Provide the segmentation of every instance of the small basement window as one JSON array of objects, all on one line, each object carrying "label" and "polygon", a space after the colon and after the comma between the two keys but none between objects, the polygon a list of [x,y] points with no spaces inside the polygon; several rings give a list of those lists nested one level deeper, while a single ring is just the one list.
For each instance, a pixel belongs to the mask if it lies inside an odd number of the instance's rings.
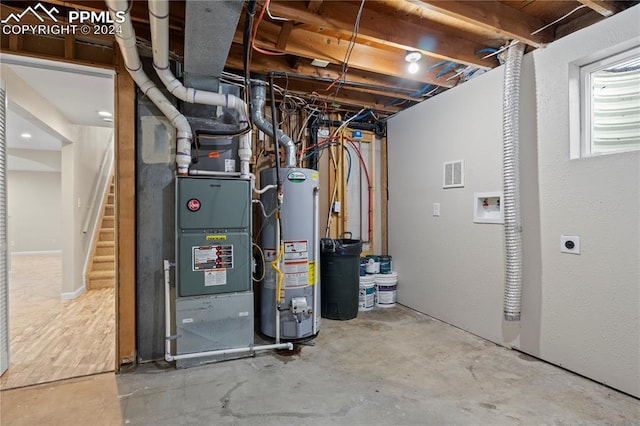
[{"label": "small basement window", "polygon": [[614,55],[580,67],[581,107],[581,150],[582,156],[587,156],[614,153],[628,151],[640,150],[640,46],[625,52]]}]

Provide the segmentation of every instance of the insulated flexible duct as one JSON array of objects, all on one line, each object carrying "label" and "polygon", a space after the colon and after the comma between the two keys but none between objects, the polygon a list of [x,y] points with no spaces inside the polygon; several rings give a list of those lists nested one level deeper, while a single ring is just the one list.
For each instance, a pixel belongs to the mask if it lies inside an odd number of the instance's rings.
[{"label": "insulated flexible duct", "polygon": [[[264,118],[263,111],[266,100],[266,84],[259,82],[251,82],[251,115],[253,124],[270,137],[274,137],[273,125]],[[277,140],[280,145],[284,147],[285,151],[285,163],[284,167],[296,167],[295,145],[292,139],[277,128]]]},{"label": "insulated flexible duct", "polygon": [[522,232],[520,212],[519,151],[519,101],[521,64],[525,45],[518,43],[508,48],[505,68],[503,110],[503,140],[504,212],[505,258],[505,277],[504,316],[507,321],[519,321],[521,310],[522,278]]}]

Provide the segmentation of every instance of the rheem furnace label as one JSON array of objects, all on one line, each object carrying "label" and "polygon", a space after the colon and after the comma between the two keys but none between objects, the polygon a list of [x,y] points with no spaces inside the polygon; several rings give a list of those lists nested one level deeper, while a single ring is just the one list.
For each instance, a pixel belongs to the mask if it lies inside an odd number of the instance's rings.
[{"label": "rheem furnace label", "polygon": [[192,271],[199,271],[223,269],[233,268],[233,245],[213,245],[211,246],[196,246],[192,247]]},{"label": "rheem furnace label", "polygon": [[216,245],[214,246],[196,246],[192,247],[192,267],[193,271],[204,271],[204,287],[223,285],[227,285],[227,269],[233,268],[233,245]]}]

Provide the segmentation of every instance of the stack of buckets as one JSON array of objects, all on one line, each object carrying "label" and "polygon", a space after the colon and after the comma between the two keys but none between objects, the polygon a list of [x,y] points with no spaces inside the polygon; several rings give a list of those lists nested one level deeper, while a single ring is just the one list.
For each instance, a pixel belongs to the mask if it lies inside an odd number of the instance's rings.
[{"label": "stack of buckets", "polygon": [[397,273],[392,270],[392,257],[387,255],[379,256],[371,255],[360,259],[359,300],[359,311],[368,311],[372,310],[374,306],[382,308],[394,307],[396,303],[397,281]]}]

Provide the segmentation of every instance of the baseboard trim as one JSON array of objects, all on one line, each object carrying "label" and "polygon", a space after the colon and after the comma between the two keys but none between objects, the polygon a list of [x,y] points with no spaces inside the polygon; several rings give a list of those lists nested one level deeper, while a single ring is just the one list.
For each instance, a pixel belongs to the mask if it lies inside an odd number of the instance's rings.
[{"label": "baseboard trim", "polygon": [[61,300],[71,300],[75,299],[80,296],[80,295],[86,291],[86,288],[83,284],[83,286],[77,289],[76,291],[72,292],[67,292],[61,293]]},{"label": "baseboard trim", "polygon": [[9,254],[14,255],[20,256],[23,255],[38,255],[57,254],[61,254],[63,250],[52,250],[48,251],[32,251],[12,252]]}]

